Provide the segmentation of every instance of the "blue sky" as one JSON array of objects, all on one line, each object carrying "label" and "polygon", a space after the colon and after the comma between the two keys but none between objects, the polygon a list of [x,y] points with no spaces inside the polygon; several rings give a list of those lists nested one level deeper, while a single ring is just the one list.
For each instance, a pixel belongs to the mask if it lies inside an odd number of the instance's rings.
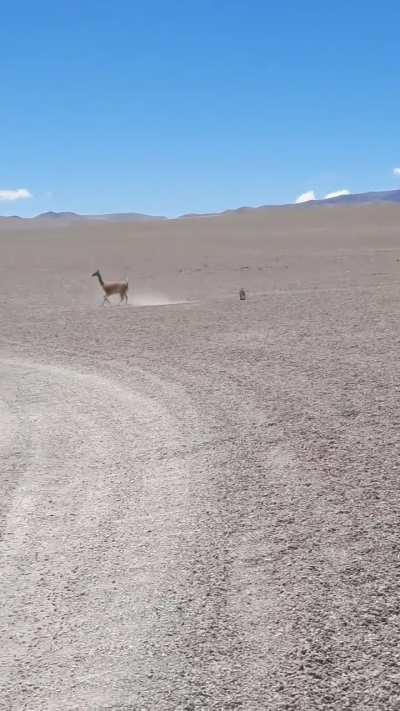
[{"label": "blue sky", "polygon": [[[135,211],[171,215],[194,211],[213,211],[233,207],[294,201],[299,194],[313,189],[318,197],[343,188],[353,192],[400,187],[400,177],[392,173],[400,164],[400,62],[399,47],[400,3],[388,0],[381,5],[368,1],[270,3],[263,1],[208,0],[132,1],[75,0],[56,2],[14,2],[3,3],[0,16],[0,51],[2,74],[0,113],[0,214],[32,215],[45,210],[73,210],[83,212]],[[9,191],[27,189],[34,197],[11,201]]]}]

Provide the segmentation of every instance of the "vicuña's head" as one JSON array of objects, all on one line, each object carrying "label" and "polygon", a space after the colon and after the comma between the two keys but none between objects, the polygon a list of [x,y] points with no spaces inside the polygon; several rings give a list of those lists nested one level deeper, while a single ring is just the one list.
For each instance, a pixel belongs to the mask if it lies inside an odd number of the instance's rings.
[{"label": "vicu\u00f1a's head", "polygon": [[96,271],[91,275],[92,277],[99,276],[100,273],[98,269],[97,271]]}]

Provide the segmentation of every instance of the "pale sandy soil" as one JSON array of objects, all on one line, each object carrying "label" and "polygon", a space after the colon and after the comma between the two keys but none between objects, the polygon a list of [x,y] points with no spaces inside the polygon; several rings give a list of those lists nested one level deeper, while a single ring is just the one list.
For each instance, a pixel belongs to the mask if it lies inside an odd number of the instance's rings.
[{"label": "pale sandy soil", "polygon": [[[1,517],[0,708],[9,711],[106,711],[225,709],[312,711],[319,709],[391,711],[400,708],[399,580],[400,268],[400,208],[323,209],[134,225],[100,225],[54,229],[0,229],[0,495]],[[98,283],[88,275],[99,267],[109,280],[129,276],[131,306],[102,307]],[[250,299],[239,302],[239,287],[247,289]]]}]

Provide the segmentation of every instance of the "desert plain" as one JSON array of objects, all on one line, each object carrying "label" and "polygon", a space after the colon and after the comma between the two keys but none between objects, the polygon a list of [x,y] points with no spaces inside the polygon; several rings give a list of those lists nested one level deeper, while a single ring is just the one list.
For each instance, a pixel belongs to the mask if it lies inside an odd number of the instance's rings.
[{"label": "desert plain", "polygon": [[[0,640],[0,708],[9,711],[69,711],[322,710],[393,711],[400,707],[399,581],[400,577],[399,498],[400,446],[400,206],[393,205],[258,210],[211,217],[137,223],[80,222],[62,225],[0,222]],[[99,283],[89,275],[99,268],[105,280],[129,279],[129,305],[103,305]],[[239,301],[239,288],[247,290],[247,301]]]}]

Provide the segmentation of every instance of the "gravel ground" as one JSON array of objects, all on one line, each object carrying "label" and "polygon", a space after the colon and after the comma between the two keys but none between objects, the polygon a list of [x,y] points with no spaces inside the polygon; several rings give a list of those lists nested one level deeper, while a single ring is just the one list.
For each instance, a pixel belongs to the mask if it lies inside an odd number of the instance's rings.
[{"label": "gravel ground", "polygon": [[[42,230],[0,230],[2,302],[0,315],[1,597],[0,708],[9,711],[173,711],[198,709],[388,711],[400,709],[399,578],[399,373],[400,243],[397,234],[400,212],[391,208],[339,209],[264,216],[246,216],[155,225],[69,228],[50,233]],[[99,266],[106,277],[117,278],[129,266],[131,307],[100,307],[98,284],[87,276]],[[249,290],[248,301],[239,302],[239,287]]]}]

